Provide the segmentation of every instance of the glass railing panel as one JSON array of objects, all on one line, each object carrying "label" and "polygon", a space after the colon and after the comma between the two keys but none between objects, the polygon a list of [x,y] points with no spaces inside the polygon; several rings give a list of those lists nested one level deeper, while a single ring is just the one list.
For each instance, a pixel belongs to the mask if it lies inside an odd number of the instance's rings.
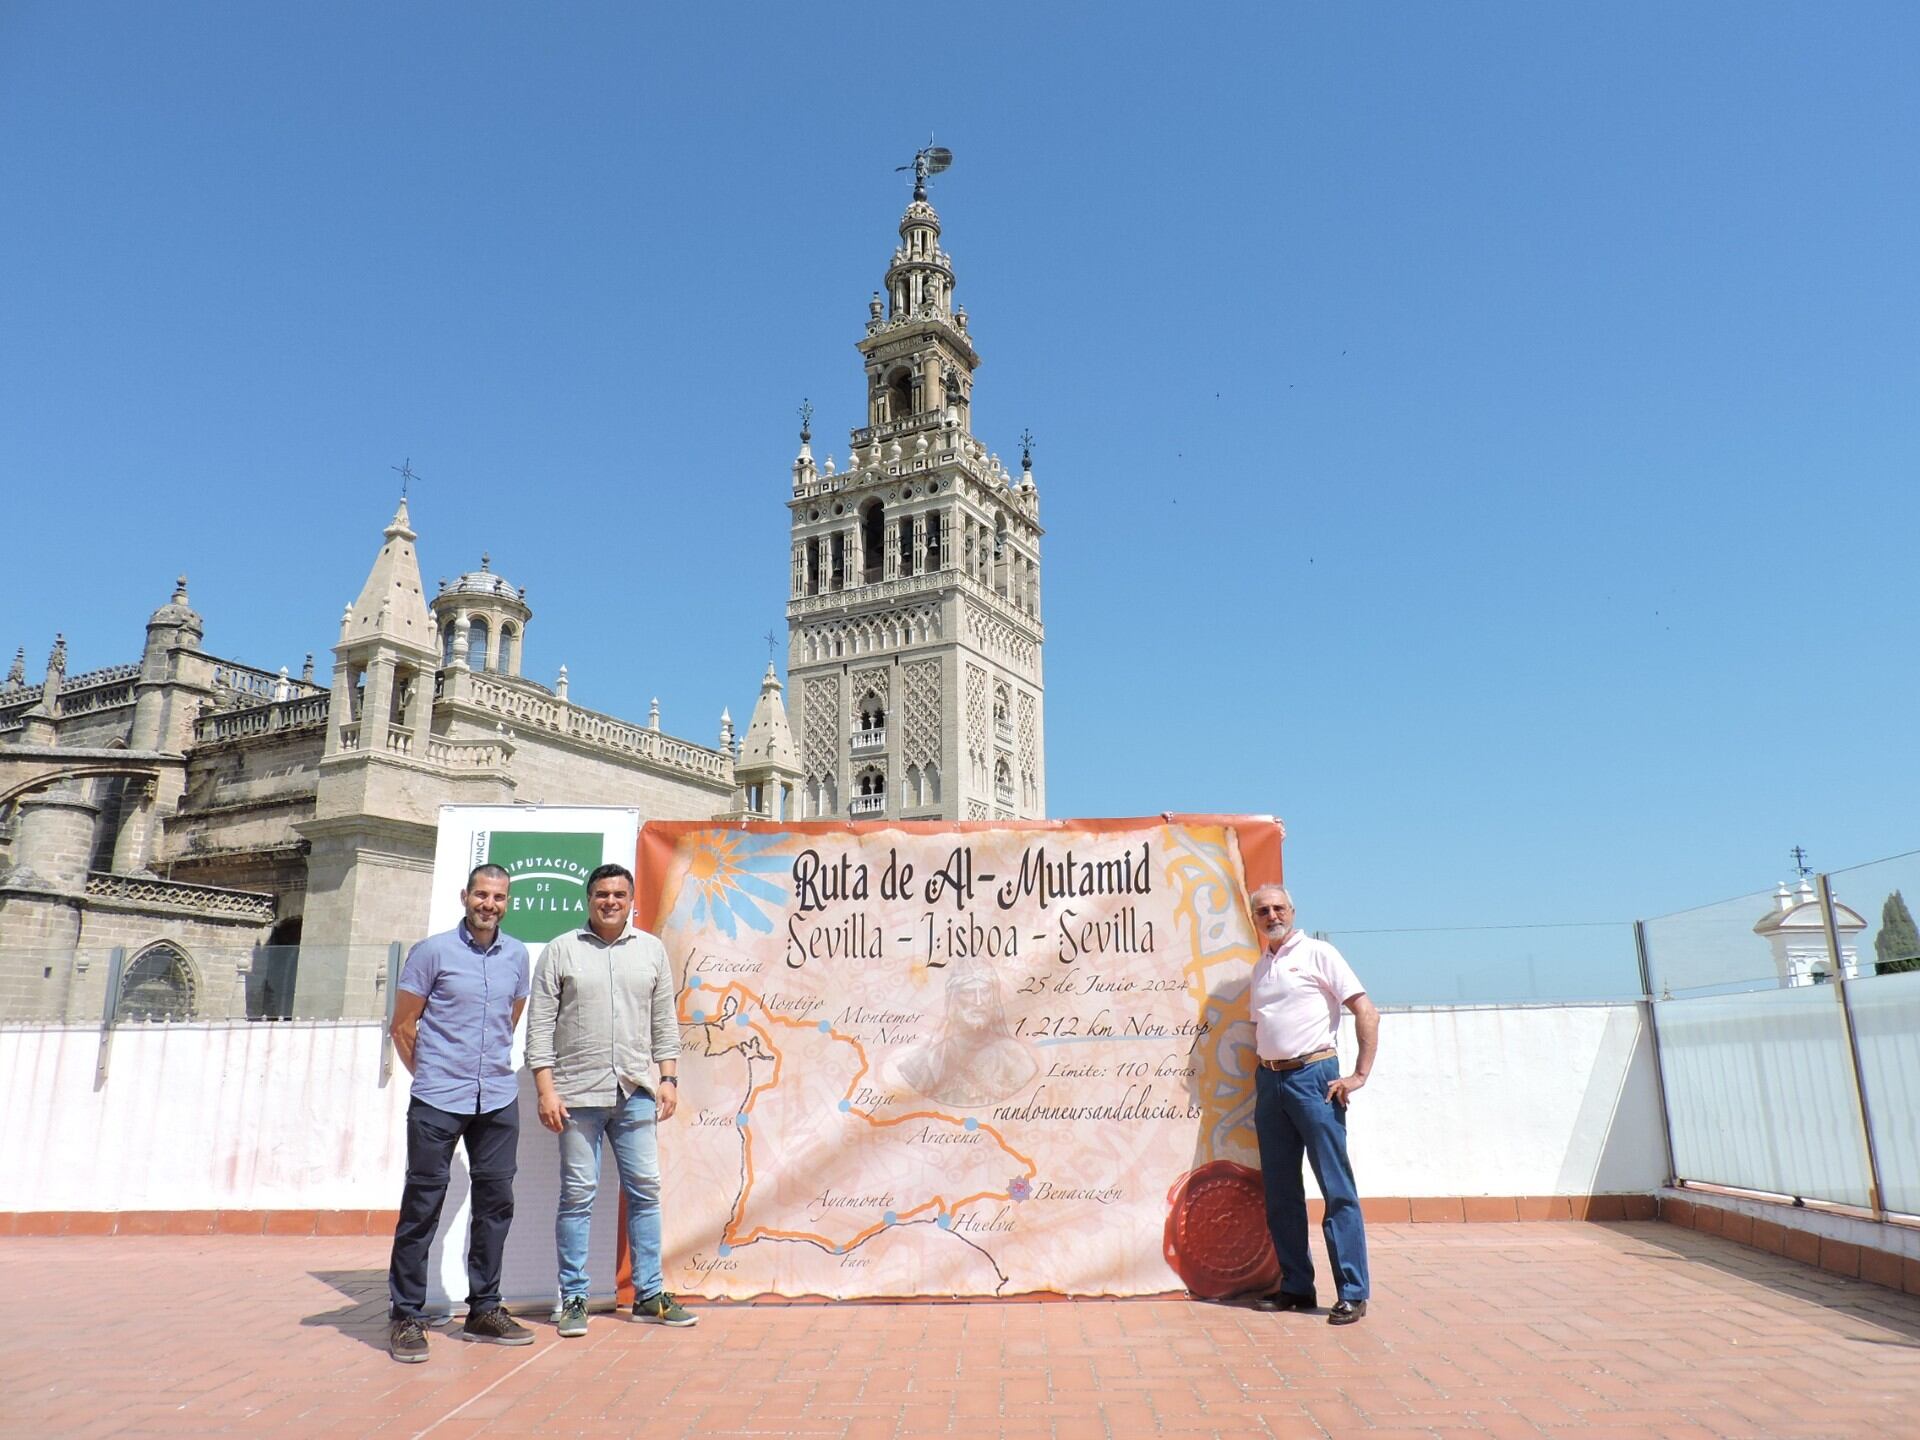
[{"label": "glass railing panel", "polygon": [[[117,1025],[306,1021],[380,1021],[386,1016],[390,948],[386,945],[212,947],[165,939],[122,951],[118,1000],[113,1013]],[[112,948],[51,949],[0,945],[0,1025],[100,1025],[107,1013],[114,954]]]},{"label": "glass railing panel", "polygon": [[[1775,944],[1755,927],[1779,911],[1779,899],[1773,891],[1761,891],[1647,920],[1644,925],[1652,994],[1661,999],[1741,989],[1773,988],[1785,983],[1785,972]],[[1812,939],[1818,943],[1817,925]]]},{"label": "glass railing panel", "polygon": [[1777,987],[1657,1002],[1655,1012],[1676,1171],[1681,1179],[1865,1207],[1869,1202],[1868,1174],[1842,1008],[1831,986]]},{"label": "glass railing panel", "polygon": [[1633,926],[1623,923],[1408,929],[1360,929],[1327,931],[1324,936],[1342,952],[1376,1004],[1400,1006],[1609,1001],[1633,1000],[1641,994]]},{"label": "glass railing panel", "polygon": [[1849,997],[1860,1058],[1862,1086],[1872,1126],[1884,1208],[1909,1216],[1920,1216],[1920,971],[1883,974],[1849,983]]},{"label": "glass railing panel", "polygon": [[1836,929],[1844,957],[1852,951],[1857,977],[1848,987],[1863,1090],[1873,1136],[1884,1208],[1904,1215],[1920,1216],[1920,930],[1914,914],[1920,907],[1920,851],[1832,873],[1828,882],[1834,898]]}]

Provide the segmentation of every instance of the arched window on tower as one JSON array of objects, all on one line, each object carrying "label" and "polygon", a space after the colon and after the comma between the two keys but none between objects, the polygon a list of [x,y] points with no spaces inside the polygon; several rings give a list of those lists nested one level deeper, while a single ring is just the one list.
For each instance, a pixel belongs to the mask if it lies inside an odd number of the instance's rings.
[{"label": "arched window on tower", "polygon": [[1011,807],[1015,801],[1011,768],[1003,757],[995,765],[994,777],[996,801],[1001,805]]},{"label": "arched window on tower", "polygon": [[932,512],[926,516],[926,526],[925,571],[937,571],[944,566],[943,546],[943,516],[938,512]]},{"label": "arched window on tower", "polygon": [[502,624],[497,650],[497,670],[504,675],[511,675],[517,673],[515,669],[517,633],[516,627],[510,624]]},{"label": "arched window on tower", "polygon": [[455,634],[455,624],[450,620],[442,628],[441,662],[443,666],[452,664]]},{"label": "arched window on tower", "polygon": [[124,971],[115,1016],[120,1022],[153,1022],[191,1019],[195,1013],[197,985],[192,967],[185,954],[171,943],[160,942],[141,952]]},{"label": "arched window on tower", "polygon": [[861,508],[861,527],[863,558],[862,569],[862,582],[868,584],[878,583],[882,577],[883,558],[886,539],[885,506],[877,499],[871,499]]},{"label": "arched window on tower", "polygon": [[898,525],[898,546],[900,558],[900,574],[903,578],[913,576],[915,569],[914,518],[910,516],[900,518]]},{"label": "arched window on tower", "polygon": [[903,420],[913,413],[914,374],[909,368],[901,367],[894,370],[886,379],[887,422]]},{"label": "arched window on tower", "polygon": [[489,635],[488,625],[484,618],[477,616],[471,620],[469,628],[468,659],[469,668],[474,671],[483,671],[488,668],[487,663]]}]

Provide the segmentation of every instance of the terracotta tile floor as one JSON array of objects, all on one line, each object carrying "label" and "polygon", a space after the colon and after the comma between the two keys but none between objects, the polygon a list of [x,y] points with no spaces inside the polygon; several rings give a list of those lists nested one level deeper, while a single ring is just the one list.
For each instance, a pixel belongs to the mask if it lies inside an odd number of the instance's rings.
[{"label": "terracotta tile floor", "polygon": [[876,1440],[915,1436],[1097,1437],[1168,1436],[1700,1437],[1901,1436],[1920,1434],[1920,1301],[1665,1224],[1376,1225],[1374,1310],[1358,1327],[1186,1301],[703,1307],[698,1328],[675,1332],[596,1316],[587,1339],[561,1342],[543,1322],[532,1348],[465,1346],[435,1331],[430,1364],[399,1367],[384,1354],[384,1242],[369,1238],[141,1237],[0,1240],[0,1283],[13,1323],[0,1334],[0,1436],[183,1436],[572,1437],[794,1435]]}]

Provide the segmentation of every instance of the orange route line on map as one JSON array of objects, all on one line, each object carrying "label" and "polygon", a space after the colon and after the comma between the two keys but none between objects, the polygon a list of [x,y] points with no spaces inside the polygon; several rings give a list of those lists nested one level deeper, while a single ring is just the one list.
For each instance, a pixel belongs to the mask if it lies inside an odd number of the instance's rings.
[{"label": "orange route line on map", "polygon": [[[744,1013],[745,1005],[756,1005],[768,1021],[800,1030],[817,1029],[819,1024],[771,1014],[762,998],[736,981],[718,989],[699,992],[723,999],[733,992],[745,1003],[735,1014],[740,1023],[764,1040],[774,1056],[774,1073],[765,1083],[751,1087],[739,1113],[750,1114],[757,1095],[778,1085],[785,1060],[771,1033]],[[752,1135],[750,1126],[742,1137],[746,1179],[723,1238],[728,1244],[746,1244],[760,1238],[799,1240],[828,1245],[843,1243],[815,1233],[758,1227],[744,1236],[734,1236],[733,1228],[740,1220],[755,1178],[752,1154]],[[928,1211],[954,1213],[964,1206],[982,1200],[1011,1200],[1007,1192],[983,1191],[949,1204],[938,1194],[923,1204],[896,1214],[896,1223]],[[849,1105],[848,1113],[881,1130],[919,1119],[964,1126],[964,1119],[935,1111],[918,1111],[886,1120]],[[829,1029],[824,1032],[832,1041],[852,1046],[861,1061],[844,1097],[848,1102],[871,1065],[863,1045],[856,1039]],[[1002,1150],[1025,1167],[1028,1180],[1038,1174],[1035,1162],[1012,1147],[1001,1133],[990,1125],[976,1124],[977,1131],[989,1135]],[[857,1233],[842,1248],[852,1248],[890,1227],[884,1221]],[[683,1015],[683,1024],[708,1024]]]}]

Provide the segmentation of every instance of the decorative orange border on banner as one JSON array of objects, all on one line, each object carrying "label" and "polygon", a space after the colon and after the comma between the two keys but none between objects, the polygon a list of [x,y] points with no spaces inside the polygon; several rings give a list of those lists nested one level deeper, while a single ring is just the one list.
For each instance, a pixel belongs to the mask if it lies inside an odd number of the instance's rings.
[{"label": "decorative orange border on banner", "polygon": [[756,834],[865,835],[891,831],[922,835],[993,832],[1119,832],[1168,825],[1217,826],[1235,830],[1247,887],[1284,883],[1282,854],[1285,830],[1278,817],[1237,814],[1164,813],[1145,817],[1004,821],[879,820],[871,821],[647,821],[640,830],[634,865],[636,878],[635,923],[640,929],[655,930],[664,878],[681,835],[722,830]]}]

